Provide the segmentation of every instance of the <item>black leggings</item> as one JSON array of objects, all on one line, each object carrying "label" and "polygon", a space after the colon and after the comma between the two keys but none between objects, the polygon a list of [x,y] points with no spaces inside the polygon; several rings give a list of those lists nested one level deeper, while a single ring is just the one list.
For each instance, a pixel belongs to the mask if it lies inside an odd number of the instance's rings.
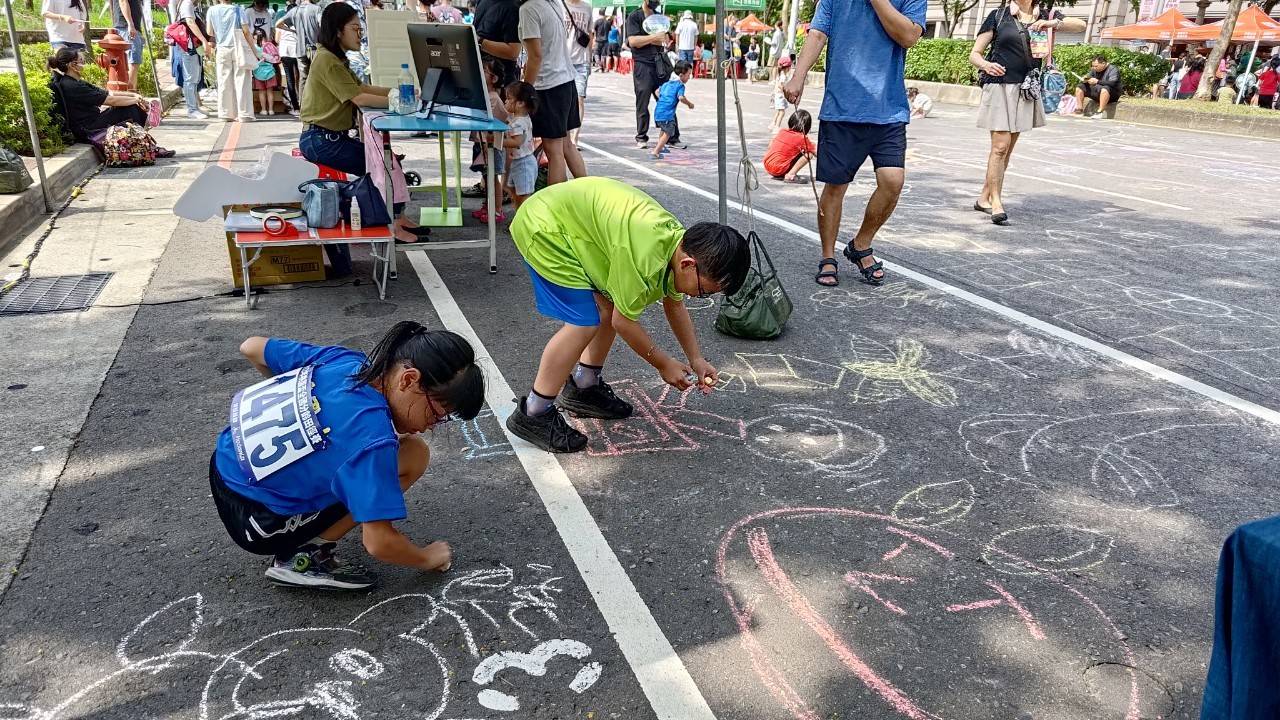
[{"label": "black leggings", "polygon": [[286,82],[287,98],[290,105],[294,110],[300,110],[300,100],[297,85],[297,78],[299,71],[299,63],[297,58],[287,57],[281,57],[281,61]]},{"label": "black leggings", "polygon": [[116,125],[132,122],[145,128],[148,112],[135,105],[121,107],[111,107],[103,110],[97,118],[83,129],[86,136],[100,130]]}]

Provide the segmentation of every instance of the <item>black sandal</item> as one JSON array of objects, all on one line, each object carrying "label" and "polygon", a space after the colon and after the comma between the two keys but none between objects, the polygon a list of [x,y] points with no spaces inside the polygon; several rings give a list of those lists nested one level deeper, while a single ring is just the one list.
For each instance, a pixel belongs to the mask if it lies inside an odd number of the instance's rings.
[{"label": "black sandal", "polygon": [[973,208],[977,211],[988,215],[992,215],[992,207],[985,207],[981,206],[979,202],[975,201]]},{"label": "black sandal", "polygon": [[[843,251],[843,255],[853,263],[861,273],[863,277],[863,282],[874,286],[882,285],[885,279],[882,262],[878,261],[867,267],[860,266],[860,260],[873,256],[873,247],[862,251],[855,250],[850,243]],[[880,276],[876,277],[878,271]]]},{"label": "black sandal", "polygon": [[[815,277],[815,282],[821,286],[829,288],[839,286],[839,267],[838,263],[834,258],[828,257],[821,260],[819,264],[819,271]],[[835,281],[831,283],[821,282],[826,278],[831,278]],[[835,268],[831,270],[823,270],[827,265]]]},{"label": "black sandal", "polygon": [[991,218],[992,223],[999,226],[1005,226],[1010,225],[1007,212],[994,213]]}]

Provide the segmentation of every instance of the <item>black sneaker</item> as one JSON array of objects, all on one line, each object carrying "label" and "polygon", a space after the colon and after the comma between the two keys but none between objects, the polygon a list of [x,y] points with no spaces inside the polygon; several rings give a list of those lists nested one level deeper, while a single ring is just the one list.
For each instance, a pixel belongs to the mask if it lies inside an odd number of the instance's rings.
[{"label": "black sneaker", "polygon": [[627,418],[633,413],[632,405],[618,397],[606,382],[599,380],[596,385],[584,389],[578,387],[571,377],[566,383],[559,397],[559,407],[579,417],[583,417],[613,420]]},{"label": "black sneaker", "polygon": [[666,147],[683,150],[688,150],[688,144],[682,141],[677,141],[675,142],[669,142]]},{"label": "black sneaker", "polygon": [[469,198],[474,199],[487,197],[487,189],[481,182],[477,182],[472,186],[462,190],[461,194],[465,198]]},{"label": "black sneaker", "polygon": [[376,584],[376,577],[359,566],[345,566],[337,560],[334,553],[335,543],[324,543],[319,545],[309,544],[302,546],[291,556],[276,556],[264,575],[275,584],[293,587],[324,588],[346,590],[362,590]]},{"label": "black sneaker", "polygon": [[526,398],[520,398],[517,409],[508,418],[505,425],[512,433],[545,451],[557,453],[571,453],[584,450],[589,440],[584,434],[569,426],[557,407],[553,405],[547,412],[537,416],[529,416],[526,411]]}]

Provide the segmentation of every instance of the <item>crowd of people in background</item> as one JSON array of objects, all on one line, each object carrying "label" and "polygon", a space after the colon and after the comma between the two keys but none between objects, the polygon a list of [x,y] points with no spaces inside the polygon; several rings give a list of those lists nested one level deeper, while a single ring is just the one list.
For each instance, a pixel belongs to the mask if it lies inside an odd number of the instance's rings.
[{"label": "crowd of people in background", "polygon": [[1233,47],[1222,57],[1216,68],[1210,69],[1206,55],[1185,50],[1171,51],[1166,57],[1172,62],[1170,72],[1154,90],[1155,94],[1170,99],[1190,99],[1195,97],[1205,73],[1211,73],[1213,78],[1210,99],[1220,102],[1245,104],[1267,109],[1280,109],[1276,101],[1277,89],[1280,84],[1280,53],[1274,48],[1260,47],[1255,56],[1249,47]]}]

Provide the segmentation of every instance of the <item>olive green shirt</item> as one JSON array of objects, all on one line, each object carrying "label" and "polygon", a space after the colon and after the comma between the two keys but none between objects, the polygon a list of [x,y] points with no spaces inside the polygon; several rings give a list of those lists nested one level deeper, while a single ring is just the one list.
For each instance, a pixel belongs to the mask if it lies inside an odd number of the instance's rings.
[{"label": "olive green shirt", "polygon": [[301,105],[300,117],[302,122],[337,132],[345,132],[355,127],[355,106],[352,100],[361,90],[360,82],[344,61],[325,48],[319,48],[316,52],[308,73]]},{"label": "olive green shirt", "polygon": [[636,321],[647,306],[665,298],[684,299],[674,287],[670,263],[686,231],[674,216],[644,192],[616,180],[599,177],[586,177],[550,186],[532,195],[522,204],[510,226],[511,235],[526,263],[545,280],[563,287],[595,290],[608,298],[623,316]]}]

